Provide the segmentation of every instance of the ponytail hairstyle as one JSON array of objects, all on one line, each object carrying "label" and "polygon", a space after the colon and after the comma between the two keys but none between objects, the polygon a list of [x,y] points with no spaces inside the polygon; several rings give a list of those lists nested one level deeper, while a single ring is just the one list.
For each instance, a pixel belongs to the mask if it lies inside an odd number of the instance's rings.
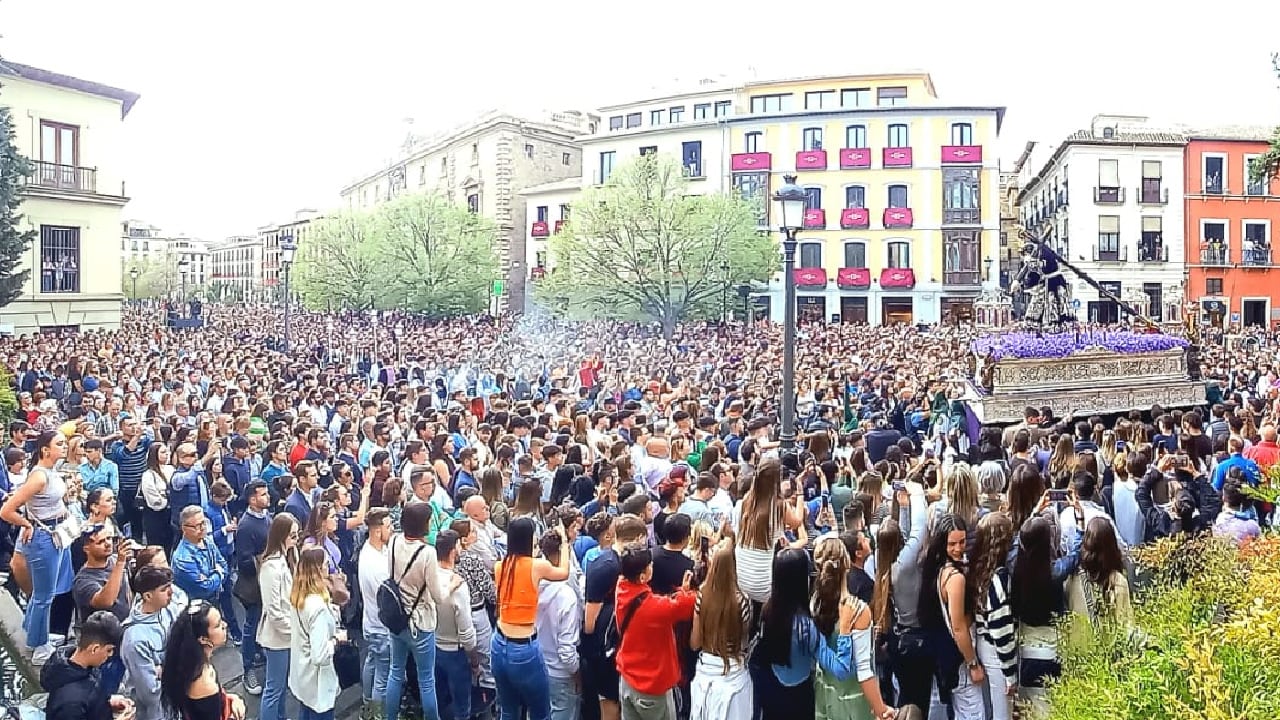
[{"label": "ponytail hairstyle", "polygon": [[883,632],[892,627],[893,616],[892,605],[892,569],[905,543],[898,521],[890,516],[881,523],[876,534],[876,561],[872,610],[874,625]]},{"label": "ponytail hairstyle", "polygon": [[813,618],[823,636],[828,636],[835,631],[839,616],[839,605],[845,591],[847,577],[852,564],[851,559],[843,541],[835,533],[826,533],[816,541],[814,552],[814,562],[816,570],[816,580],[813,587],[812,600]]}]

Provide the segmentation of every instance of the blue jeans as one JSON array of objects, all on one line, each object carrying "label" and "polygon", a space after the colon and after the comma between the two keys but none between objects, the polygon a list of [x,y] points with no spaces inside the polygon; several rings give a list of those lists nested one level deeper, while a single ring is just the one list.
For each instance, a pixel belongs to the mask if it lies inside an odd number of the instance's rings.
[{"label": "blue jeans", "polygon": [[109,697],[118,693],[124,677],[126,668],[117,648],[109,659],[103,663],[100,669],[100,688],[103,694]]},{"label": "blue jeans", "polygon": [[36,648],[48,643],[50,611],[54,595],[70,591],[73,578],[70,548],[59,549],[55,546],[52,534],[44,529],[36,528],[30,542],[24,545],[22,551],[27,561],[32,581],[33,590],[31,599],[25,612],[23,625],[28,647]]},{"label": "blue jeans", "polygon": [[241,627],[236,618],[233,596],[231,590],[234,580],[234,574],[228,574],[224,581],[222,590],[218,598],[219,608],[224,619],[227,623],[229,637],[236,640],[241,640]]},{"label": "blue jeans", "polygon": [[552,720],[579,720],[581,700],[580,694],[575,688],[575,680],[571,677],[560,678],[549,676],[549,692]]},{"label": "blue jeans", "polygon": [[[441,705],[441,717],[445,720],[468,720],[471,714],[471,694],[472,688],[470,662],[465,650],[437,650],[436,663],[437,680],[447,692],[448,705]],[[438,699],[442,693],[437,693]]]},{"label": "blue jeans", "polygon": [[500,631],[495,631],[492,642],[492,668],[497,690],[500,720],[520,720],[522,707],[528,711],[528,720],[550,720],[550,692],[548,676],[537,641],[514,641],[503,636]]},{"label": "blue jeans", "polygon": [[285,694],[287,690],[290,660],[290,649],[279,650],[263,648],[266,659],[266,670],[260,707],[259,720],[282,720],[285,716]]},{"label": "blue jeans", "polygon": [[383,711],[388,719],[398,717],[406,675],[407,661],[411,652],[414,657],[424,720],[440,720],[435,689],[435,632],[416,632],[412,628],[390,637],[391,660]]},{"label": "blue jeans", "polygon": [[390,665],[390,636],[385,632],[366,632],[363,637],[366,654],[364,663],[362,667],[362,692],[363,698],[366,702],[376,700],[381,701],[386,695]]},{"label": "blue jeans", "polygon": [[299,720],[334,720],[334,708],[323,712],[316,712],[305,706],[305,704],[300,703]]},{"label": "blue jeans", "polygon": [[245,606],[245,617],[242,632],[242,645],[241,649],[242,659],[242,666],[246,673],[257,664],[257,657],[261,649],[256,640],[257,628],[261,621],[262,608],[260,604],[256,605]]}]

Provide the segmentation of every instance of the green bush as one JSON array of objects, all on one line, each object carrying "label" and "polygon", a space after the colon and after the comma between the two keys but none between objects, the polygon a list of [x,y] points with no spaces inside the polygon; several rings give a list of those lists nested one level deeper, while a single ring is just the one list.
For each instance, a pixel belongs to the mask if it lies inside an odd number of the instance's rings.
[{"label": "green bush", "polygon": [[0,365],[0,422],[7,424],[15,415],[19,406],[15,390],[13,377],[5,366]]}]

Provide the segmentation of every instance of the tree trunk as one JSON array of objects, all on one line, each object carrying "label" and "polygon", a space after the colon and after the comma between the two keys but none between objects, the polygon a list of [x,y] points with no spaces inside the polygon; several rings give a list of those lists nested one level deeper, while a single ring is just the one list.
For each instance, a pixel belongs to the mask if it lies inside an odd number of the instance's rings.
[{"label": "tree trunk", "polygon": [[663,309],[662,323],[663,335],[664,340],[669,341],[673,338],[676,326],[676,315],[672,307],[668,306]]}]

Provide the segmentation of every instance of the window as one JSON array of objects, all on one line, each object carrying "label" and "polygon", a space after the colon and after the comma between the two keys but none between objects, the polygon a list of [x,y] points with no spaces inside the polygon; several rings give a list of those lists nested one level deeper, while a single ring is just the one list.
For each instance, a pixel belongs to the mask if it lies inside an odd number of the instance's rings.
[{"label": "window", "polygon": [[1251,221],[1245,220],[1242,226],[1242,260],[1245,265],[1260,266],[1270,265],[1269,226],[1269,221]]},{"label": "window", "polygon": [[822,243],[818,242],[802,242],[799,247],[799,268],[822,268]]},{"label": "window", "polygon": [[1120,216],[1098,216],[1098,233],[1097,260],[1119,260],[1119,246]]},{"label": "window", "polygon": [[980,177],[977,169],[965,168],[943,168],[943,224],[977,224],[981,222],[980,207]]},{"label": "window", "polygon": [[598,182],[601,183],[607,182],[615,167],[616,159],[616,151],[608,151],[600,153],[599,160],[599,165]]},{"label": "window", "polygon": [[478,164],[480,159],[479,144],[474,142],[471,147],[471,161],[473,165]]},{"label": "window", "polygon": [[865,243],[858,241],[852,241],[844,243],[844,263],[843,267],[854,268],[864,268],[868,267],[866,263],[866,247]]},{"label": "window", "polygon": [[766,171],[758,173],[733,173],[733,187],[738,196],[749,202],[756,210],[757,227],[767,227],[769,219],[768,214],[770,204],[768,194],[769,181],[771,173]]},{"label": "window", "polygon": [[1145,262],[1162,260],[1164,254],[1162,232],[1162,218],[1158,216],[1143,216],[1142,221],[1142,235],[1139,242],[1139,260]]},{"label": "window", "polygon": [[759,131],[753,131],[745,134],[744,137],[745,146],[744,151],[747,153],[755,153],[760,151],[759,148],[763,133]]},{"label": "window", "polygon": [[805,210],[818,209],[822,209],[822,189],[818,187],[804,187],[805,197]]},{"label": "window", "polygon": [[973,145],[973,131],[971,123],[953,123],[951,126],[951,144],[954,146],[968,146]]},{"label": "window", "polygon": [[909,126],[905,124],[890,124],[888,127],[888,138],[887,147],[896,148],[901,148],[910,147],[909,134]]},{"label": "window", "polygon": [[732,101],[716,101],[714,108],[714,113],[716,118],[724,118],[729,116],[732,108]]},{"label": "window", "polygon": [[1119,162],[1115,159],[1098,159],[1098,185],[1096,202],[1114,203],[1121,202],[1119,172]]},{"label": "window", "polygon": [[846,127],[846,135],[845,148],[867,148],[867,131],[865,125],[851,125]]},{"label": "window", "polygon": [[633,128],[640,127],[642,123],[642,114],[638,112],[633,113],[626,114],[626,128]]},{"label": "window", "polygon": [[805,109],[810,110],[837,109],[837,95],[835,90],[830,91],[814,91],[805,93]]},{"label": "window", "polygon": [[571,214],[571,206],[568,204],[561,204],[559,207],[560,219],[563,221],[569,221]]},{"label": "window", "polygon": [[693,120],[704,120],[709,118],[711,107],[709,103],[694,104],[693,115]]},{"label": "window", "polygon": [[845,208],[866,208],[866,190],[865,186],[853,185],[845,188]]},{"label": "window", "polygon": [[562,164],[566,166],[570,165],[572,160],[570,153],[564,152],[566,153],[562,153]]},{"label": "window", "polygon": [[447,174],[448,166],[448,157],[442,157],[440,163],[440,173],[442,176]]},{"label": "window", "polygon": [[899,106],[906,105],[907,95],[907,87],[882,87],[877,90],[877,98],[879,107]]},{"label": "window", "polygon": [[1202,241],[1211,245],[1216,244],[1220,244],[1225,245],[1227,241],[1226,236],[1226,223],[1222,221],[1218,221],[1202,220]]},{"label": "window", "polygon": [[682,163],[685,169],[685,175],[688,177],[699,178],[704,177],[701,158],[701,141],[688,141],[682,143]]},{"label": "window", "polygon": [[78,166],[78,127],[49,121],[42,120],[40,124],[41,134],[41,155],[40,160],[45,163],[73,167]]},{"label": "window", "polygon": [[534,145],[530,144],[524,144],[524,151],[527,158],[533,158],[534,154]]},{"label": "window", "polygon": [[664,118],[664,110],[654,110],[650,112],[650,125],[662,125]]},{"label": "window", "polygon": [[427,181],[427,175],[425,163],[419,166],[419,185],[425,185]]},{"label": "window", "polygon": [[40,232],[41,293],[73,293],[80,292],[80,228],[76,227],[41,225]]},{"label": "window", "polygon": [[682,122],[683,118],[684,108],[683,106],[676,106],[669,109],[669,121],[672,123]]},{"label": "window", "polygon": [[1202,155],[1203,173],[1203,194],[1222,195],[1225,191],[1225,174],[1226,158],[1220,155]]},{"label": "window", "polygon": [[888,186],[887,208],[906,208],[910,207],[909,202],[908,187],[905,185],[898,184]]},{"label": "window", "polygon": [[792,94],[775,94],[773,95],[766,95],[752,96],[750,100],[751,113],[783,112],[787,112],[791,110]]},{"label": "window", "polygon": [[1254,180],[1253,175],[1254,168],[1260,159],[1258,156],[1246,156],[1244,164],[1245,168],[1245,175],[1244,182],[1246,190],[1244,194],[1252,196],[1262,196],[1267,195],[1268,183],[1266,179]]},{"label": "window", "polygon": [[619,115],[620,116],[611,116],[609,120],[609,127],[611,131],[615,130],[619,130],[623,128],[623,116]]},{"label": "window", "polygon": [[857,88],[855,89],[843,89],[840,91],[841,99],[841,107],[846,108],[871,107],[871,94],[869,89],[865,88]]},{"label": "window", "polygon": [[1162,202],[1162,161],[1142,161],[1142,181],[1140,203],[1154,204]]},{"label": "window", "polygon": [[1223,294],[1223,278],[1206,278],[1206,295],[1218,296]]},{"label": "window", "polygon": [[644,157],[657,154],[657,146],[641,146],[639,149],[639,156]]},{"label": "window", "polygon": [[981,281],[979,263],[980,245],[978,232],[970,230],[963,231],[951,230],[943,230],[944,252],[944,285],[978,285]]},{"label": "window", "polygon": [[823,128],[805,128],[802,132],[802,149],[806,151],[821,150],[823,147]]},{"label": "window", "polygon": [[538,206],[536,209],[536,222],[548,222],[549,208],[548,206]]},{"label": "window", "polygon": [[887,245],[887,267],[894,269],[903,269],[911,267],[911,262],[910,243],[903,241],[890,241]]}]

